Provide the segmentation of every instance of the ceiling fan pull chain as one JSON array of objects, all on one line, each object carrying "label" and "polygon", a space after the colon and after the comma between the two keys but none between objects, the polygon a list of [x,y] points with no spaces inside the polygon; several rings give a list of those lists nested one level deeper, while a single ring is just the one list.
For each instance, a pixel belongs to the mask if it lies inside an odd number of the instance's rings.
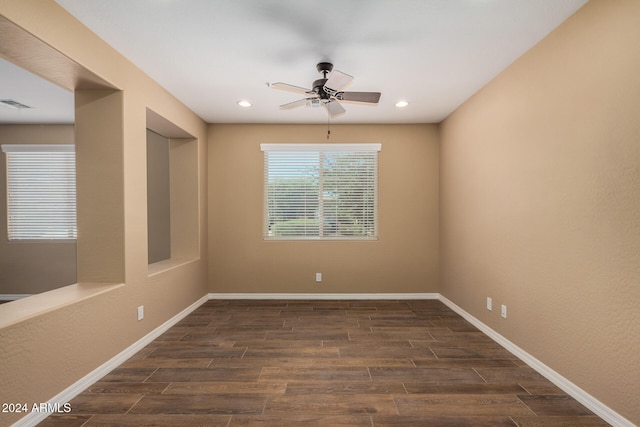
[{"label": "ceiling fan pull chain", "polygon": [[327,125],[327,140],[331,139],[330,138],[330,132],[331,134],[330,127],[330,116],[328,116]]}]

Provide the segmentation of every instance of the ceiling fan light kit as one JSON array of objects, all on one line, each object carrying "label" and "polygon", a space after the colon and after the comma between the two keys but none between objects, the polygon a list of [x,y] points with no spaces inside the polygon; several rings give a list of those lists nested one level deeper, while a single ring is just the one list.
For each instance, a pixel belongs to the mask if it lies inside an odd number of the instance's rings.
[{"label": "ceiling fan light kit", "polygon": [[316,80],[312,83],[312,88],[308,89],[301,87],[278,82],[270,85],[273,88],[306,95],[306,97],[297,101],[291,102],[280,106],[280,109],[287,110],[303,106],[310,107],[324,106],[330,118],[334,118],[343,115],[346,111],[339,101],[372,104],[378,104],[381,94],[380,92],[347,92],[342,90],[353,81],[353,77],[347,74],[337,70],[333,71],[333,64],[326,62],[321,62],[317,64],[316,68],[324,77]]}]

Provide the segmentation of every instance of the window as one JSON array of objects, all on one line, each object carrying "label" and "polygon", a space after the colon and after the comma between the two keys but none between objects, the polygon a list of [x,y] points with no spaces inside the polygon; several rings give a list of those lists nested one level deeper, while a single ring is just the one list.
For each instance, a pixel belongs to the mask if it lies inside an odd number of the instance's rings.
[{"label": "window", "polygon": [[7,186],[8,240],[43,240],[76,239],[76,194],[75,171],[75,154],[73,145],[1,145],[7,157]]},{"label": "window", "polygon": [[265,208],[264,238],[269,240],[320,239],[377,240],[377,168],[380,144],[262,144],[261,148],[264,153],[264,174]]}]

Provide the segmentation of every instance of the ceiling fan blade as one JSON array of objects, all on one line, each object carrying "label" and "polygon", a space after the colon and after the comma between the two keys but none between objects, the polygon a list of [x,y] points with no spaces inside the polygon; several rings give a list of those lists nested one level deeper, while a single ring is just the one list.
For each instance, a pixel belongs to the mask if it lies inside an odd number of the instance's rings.
[{"label": "ceiling fan blade", "polygon": [[324,90],[331,95],[337,93],[341,89],[348,85],[353,79],[353,77],[338,70],[334,70],[331,74],[327,80],[324,85]]},{"label": "ceiling fan blade", "polygon": [[306,94],[313,93],[313,91],[312,90],[284,83],[276,82],[278,83],[274,83],[270,84],[270,87],[276,89],[292,92],[300,94]]},{"label": "ceiling fan blade", "polygon": [[328,113],[331,118],[337,117],[343,115],[346,111],[342,105],[336,100],[332,99],[327,102],[322,103],[325,108],[326,108]]},{"label": "ceiling fan blade", "polygon": [[316,98],[304,98],[299,100],[285,104],[284,104],[279,107],[280,109],[287,110],[303,106],[305,106],[307,103]]},{"label": "ceiling fan blade", "polygon": [[365,103],[378,103],[380,98],[381,94],[380,92],[340,92],[336,94],[336,98],[342,101],[354,102]]}]

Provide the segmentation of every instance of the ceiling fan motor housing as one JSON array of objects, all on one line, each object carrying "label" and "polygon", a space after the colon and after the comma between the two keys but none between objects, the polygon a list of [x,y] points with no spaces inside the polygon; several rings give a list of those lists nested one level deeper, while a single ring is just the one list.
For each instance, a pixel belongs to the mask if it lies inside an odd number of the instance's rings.
[{"label": "ceiling fan motor housing", "polygon": [[324,86],[326,82],[329,79],[325,78],[315,80],[312,85],[313,91],[314,92],[318,94],[321,99],[329,99],[330,95],[324,90]]},{"label": "ceiling fan motor housing", "polygon": [[330,95],[324,90],[324,86],[327,80],[327,74],[333,70],[333,64],[326,62],[319,62],[316,67],[319,73],[323,74],[323,78],[314,81],[312,85],[313,91],[320,96],[320,99],[330,99]]}]

